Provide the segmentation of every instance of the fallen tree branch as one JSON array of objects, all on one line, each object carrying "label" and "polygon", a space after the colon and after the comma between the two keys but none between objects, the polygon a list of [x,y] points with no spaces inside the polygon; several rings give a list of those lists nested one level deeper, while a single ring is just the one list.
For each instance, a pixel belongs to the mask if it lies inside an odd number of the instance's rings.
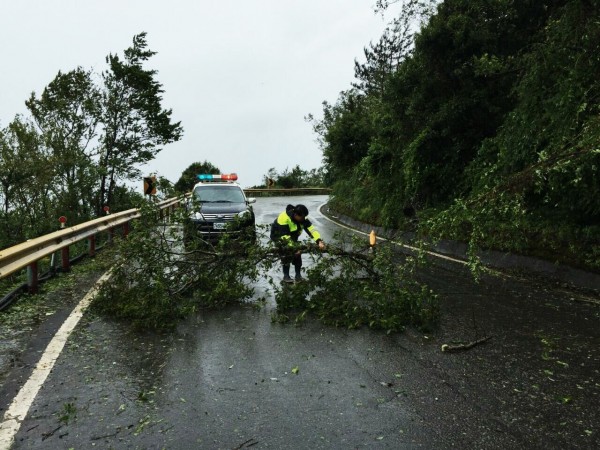
[{"label": "fallen tree branch", "polygon": [[449,353],[450,352],[454,352],[465,351],[470,349],[480,344],[487,342],[493,336],[489,336],[469,343],[463,344],[455,344],[457,345],[443,344],[440,351]]}]

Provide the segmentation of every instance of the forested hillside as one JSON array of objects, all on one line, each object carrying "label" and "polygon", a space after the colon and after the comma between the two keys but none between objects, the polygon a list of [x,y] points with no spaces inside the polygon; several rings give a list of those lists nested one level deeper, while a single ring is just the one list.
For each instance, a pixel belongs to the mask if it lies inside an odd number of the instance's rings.
[{"label": "forested hillside", "polygon": [[[335,105],[324,103],[323,119],[312,123],[320,136],[328,180],[334,188],[336,208],[359,219],[393,228],[408,229],[418,220],[420,231],[431,236],[456,238],[470,241],[473,247],[490,247],[541,256],[585,268],[600,271],[600,1],[566,0],[495,1],[479,0],[449,0],[437,2],[405,1],[402,15],[392,22],[380,40],[366,48],[364,62],[355,61],[356,83],[341,94]],[[419,21],[422,25],[416,33],[412,32]]]}]

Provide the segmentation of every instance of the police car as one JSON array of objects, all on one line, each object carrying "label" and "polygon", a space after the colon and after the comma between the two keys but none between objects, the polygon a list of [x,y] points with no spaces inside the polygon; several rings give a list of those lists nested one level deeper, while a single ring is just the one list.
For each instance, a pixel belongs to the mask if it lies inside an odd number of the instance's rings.
[{"label": "police car", "polygon": [[197,176],[199,181],[193,188],[188,206],[189,219],[184,229],[184,239],[187,244],[196,238],[209,242],[214,242],[227,235],[231,238],[246,237],[253,240],[255,236],[255,215],[251,204],[255,202],[256,198],[247,198],[243,190],[237,182],[237,174],[202,174]]}]

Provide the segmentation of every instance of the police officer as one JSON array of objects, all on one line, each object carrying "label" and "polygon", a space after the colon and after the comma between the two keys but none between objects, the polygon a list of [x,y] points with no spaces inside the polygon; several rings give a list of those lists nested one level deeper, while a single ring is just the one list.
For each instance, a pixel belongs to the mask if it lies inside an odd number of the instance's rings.
[{"label": "police officer", "polygon": [[302,281],[301,270],[302,262],[301,251],[298,251],[292,255],[286,254],[285,247],[292,247],[293,248],[303,230],[316,242],[321,250],[325,249],[325,245],[318,232],[307,218],[308,214],[308,208],[300,203],[299,205],[287,205],[286,211],[282,212],[272,224],[270,237],[277,245],[281,246],[282,250],[283,281],[289,283],[294,281],[290,276],[290,264],[294,264],[296,281]]}]

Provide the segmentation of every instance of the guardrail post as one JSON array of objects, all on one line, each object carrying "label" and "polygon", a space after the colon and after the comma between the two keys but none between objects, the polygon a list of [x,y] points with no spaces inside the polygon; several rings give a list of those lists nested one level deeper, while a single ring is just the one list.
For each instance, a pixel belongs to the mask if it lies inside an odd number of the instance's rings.
[{"label": "guardrail post", "polygon": [[51,273],[55,273],[57,265],[58,265],[58,252],[53,252],[55,253],[52,253],[50,261],[50,269]]},{"label": "guardrail post", "polygon": [[108,231],[108,242],[109,244],[113,242],[115,232],[114,228],[110,228]]},{"label": "guardrail post", "polygon": [[69,248],[68,246],[61,249],[61,258],[62,270],[66,272],[70,270],[70,263]]},{"label": "guardrail post", "polygon": [[129,233],[129,222],[125,222],[123,225],[123,237],[127,237]]},{"label": "guardrail post", "polygon": [[27,281],[28,291],[33,294],[37,292],[38,288],[38,265],[37,261],[30,263],[27,267]]},{"label": "guardrail post", "polygon": [[95,256],[96,250],[96,248],[95,235],[93,235],[88,238],[88,253],[91,257]]}]

